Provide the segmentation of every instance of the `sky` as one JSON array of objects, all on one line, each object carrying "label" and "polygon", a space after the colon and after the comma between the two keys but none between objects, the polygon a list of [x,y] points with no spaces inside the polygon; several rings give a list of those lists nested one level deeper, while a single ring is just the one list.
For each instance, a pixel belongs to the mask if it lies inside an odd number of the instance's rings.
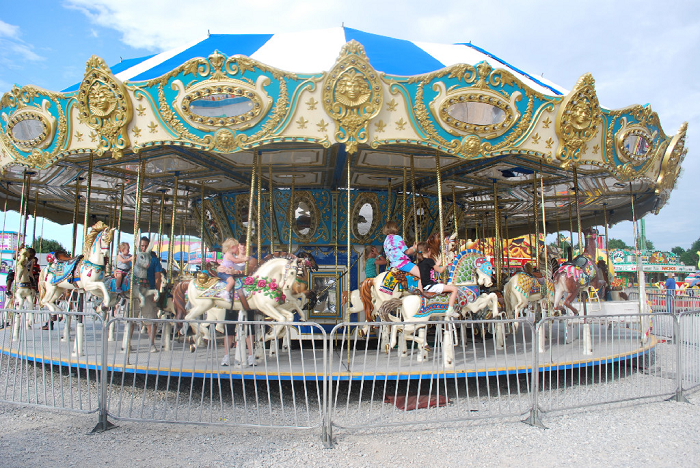
[{"label": "sky", "polygon": [[[534,76],[542,76],[570,90],[586,71],[593,75],[600,104],[611,110],[638,104],[651,104],[668,136],[676,133],[683,122],[689,123],[685,148],[689,149],[680,178],[670,200],[658,215],[646,215],[647,236],[658,249],[669,250],[676,245],[686,249],[700,237],[700,217],[695,210],[694,182],[700,174],[699,146],[694,147],[700,126],[700,2],[694,1],[515,1],[493,0],[488,2],[464,0],[422,1],[259,0],[251,3],[234,0],[116,0],[27,0],[23,2],[0,0],[0,95],[17,85],[33,84],[57,92],[83,80],[86,62],[92,54],[102,57],[109,66],[122,59],[140,57],[164,51],[212,33],[277,33],[345,26],[377,34],[411,40],[442,43],[471,42]],[[45,222],[46,236],[70,244],[72,227]],[[612,227],[609,236],[633,244],[633,223],[623,222]],[[17,216],[7,216],[6,225],[18,225]]]}]

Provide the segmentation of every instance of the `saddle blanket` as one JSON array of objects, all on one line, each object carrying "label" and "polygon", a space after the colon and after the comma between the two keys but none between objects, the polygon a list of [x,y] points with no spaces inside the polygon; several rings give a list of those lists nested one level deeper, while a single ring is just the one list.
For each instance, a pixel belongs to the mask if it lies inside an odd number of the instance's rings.
[{"label": "saddle blanket", "polygon": [[53,273],[53,278],[51,279],[50,284],[55,285],[63,281],[74,272],[76,266],[81,259],[82,261],[82,256],[74,258],[71,262],[55,261],[49,265],[47,272],[47,278],[44,280],[48,281],[48,275]]}]

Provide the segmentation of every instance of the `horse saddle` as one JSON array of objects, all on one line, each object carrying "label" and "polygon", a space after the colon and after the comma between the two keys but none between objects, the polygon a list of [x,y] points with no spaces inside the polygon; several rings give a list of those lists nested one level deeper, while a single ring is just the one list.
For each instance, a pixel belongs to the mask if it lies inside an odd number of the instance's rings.
[{"label": "horse saddle", "polygon": [[583,255],[579,255],[571,261],[569,263],[568,261],[563,263],[562,265],[570,265],[578,268],[582,268],[588,263],[589,259]]},{"label": "horse saddle", "polygon": [[76,279],[74,273],[79,262],[83,259],[83,255],[79,255],[79,256],[71,258],[67,261],[56,260],[49,265],[47,272],[53,274],[53,277],[50,283],[53,285],[57,284],[65,280],[71,281]]}]

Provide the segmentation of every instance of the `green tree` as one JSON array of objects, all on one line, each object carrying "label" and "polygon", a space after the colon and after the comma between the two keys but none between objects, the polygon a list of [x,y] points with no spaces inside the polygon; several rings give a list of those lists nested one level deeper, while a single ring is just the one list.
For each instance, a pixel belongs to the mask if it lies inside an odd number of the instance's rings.
[{"label": "green tree", "polygon": [[678,246],[677,246],[673,248],[672,248],[671,252],[679,256],[680,258],[685,252],[685,251],[682,247]]},{"label": "green tree", "polygon": [[632,247],[627,245],[625,242],[619,239],[611,238],[608,242],[608,246],[609,250],[620,249],[632,249]]},{"label": "green tree", "polygon": [[692,246],[679,257],[682,263],[688,266],[698,266],[698,251],[700,251],[700,237],[691,245]]},{"label": "green tree", "polygon": [[36,238],[32,244],[32,248],[34,248],[37,253],[41,253],[58,252],[66,253],[66,250],[61,243],[55,240],[47,239],[43,239],[40,237]]},{"label": "green tree", "polygon": [[647,239],[646,242],[646,249],[649,250],[656,250],[654,245],[653,242]]}]

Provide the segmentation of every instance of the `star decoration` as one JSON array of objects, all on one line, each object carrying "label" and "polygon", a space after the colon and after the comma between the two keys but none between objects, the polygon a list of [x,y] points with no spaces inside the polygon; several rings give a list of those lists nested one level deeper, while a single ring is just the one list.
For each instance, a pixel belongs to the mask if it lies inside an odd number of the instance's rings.
[{"label": "star decoration", "polygon": [[379,122],[375,123],[376,129],[376,131],[380,133],[385,131],[386,124],[381,120]]},{"label": "star decoration", "polygon": [[593,154],[598,154],[599,148],[600,150],[599,144],[596,144],[593,148]]},{"label": "star decoration", "polygon": [[306,124],[310,121],[306,120],[302,115],[295,123],[297,123],[299,129],[304,129],[306,128]]},{"label": "star decoration", "polygon": [[309,105],[308,110],[316,110],[318,102],[312,97],[305,103],[308,107]]},{"label": "star decoration", "polygon": [[315,124],[317,125],[319,129],[317,130],[321,133],[323,133],[327,131],[328,123],[325,122],[323,118],[319,123]]},{"label": "star decoration", "polygon": [[154,122],[153,121],[148,125],[150,133],[156,133],[157,129],[158,129],[158,125]]},{"label": "star decoration", "polygon": [[93,131],[92,130],[89,134],[89,136],[91,140],[91,142],[96,142],[97,140],[97,136],[99,135]]}]

